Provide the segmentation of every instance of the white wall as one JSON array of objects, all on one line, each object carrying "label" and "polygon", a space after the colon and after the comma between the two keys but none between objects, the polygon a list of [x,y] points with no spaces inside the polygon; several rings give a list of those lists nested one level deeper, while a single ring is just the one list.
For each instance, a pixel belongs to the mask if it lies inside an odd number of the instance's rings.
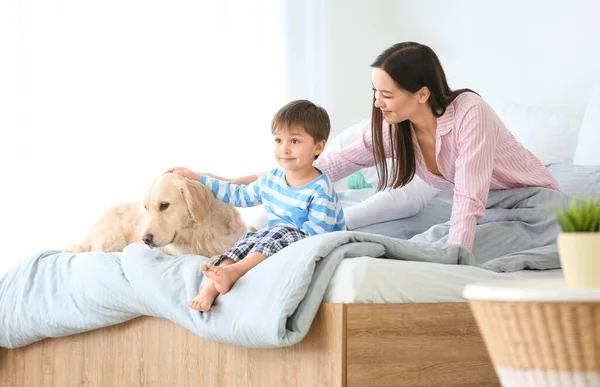
[{"label": "white wall", "polygon": [[[211,73],[222,56],[204,56],[195,37],[211,37],[216,29],[203,28],[211,14],[174,1],[162,10],[159,4],[108,2],[101,3],[73,1],[9,0],[0,3],[0,201],[4,212],[0,216],[0,242],[5,248],[2,263],[40,249],[61,247],[86,231],[91,220],[107,205],[136,197],[152,176],[175,163],[202,169],[213,160],[202,150],[208,135],[219,134],[227,145],[227,159],[234,163],[218,163],[223,174],[250,173],[272,158],[269,152],[260,152],[251,158],[244,151],[259,127],[268,127],[272,113],[281,105],[284,74],[268,70],[261,78],[263,60],[252,62],[252,71],[237,78],[223,78]],[[553,1],[401,0],[326,0],[330,3],[331,67],[323,71],[331,73],[331,116],[334,134],[370,115],[372,97],[369,65],[382,50],[399,41],[414,40],[431,46],[439,54],[452,88],[470,87],[486,97],[496,94],[524,104],[546,106],[580,118],[593,82],[600,76],[600,4],[592,0]],[[227,130],[252,114],[254,123],[232,141]],[[253,82],[241,97],[220,86],[236,84],[248,77]],[[155,145],[173,141],[180,149],[165,157]],[[248,6],[230,26],[239,25],[254,8],[250,2],[239,2]],[[274,23],[260,23],[267,35],[276,39],[278,35],[267,32]],[[267,101],[259,117],[255,108],[257,100]],[[126,161],[124,155],[137,147],[137,157]],[[230,32],[226,39],[236,43],[238,35]],[[156,28],[161,17],[168,27]],[[263,48],[268,49],[280,42],[268,42]],[[218,116],[219,124],[205,122]],[[245,54],[254,60],[255,50]],[[235,70],[239,62],[227,62]],[[137,7],[147,10],[141,16]]]},{"label": "white wall", "polygon": [[394,35],[395,27],[390,24],[391,18],[389,12],[393,9],[395,0],[332,0],[332,11],[332,92],[333,100],[330,112],[332,124],[332,136],[365,118],[369,117],[371,113],[372,94],[371,90],[372,86],[370,65],[378,54],[390,45],[395,43],[397,39]]},{"label": "white wall", "polygon": [[285,101],[281,12],[278,0],[194,2],[175,0],[171,2],[55,0],[2,0],[0,5],[0,241],[2,248],[0,272],[17,259],[43,249],[58,249],[78,241],[107,207],[129,200],[139,200],[152,180],[170,167],[182,166],[223,175],[249,174],[272,164],[272,140],[269,128],[272,115]]},{"label": "white wall", "polygon": [[[593,83],[600,78],[600,24],[597,19],[600,14],[600,2],[591,0],[555,1],[525,1],[511,0],[494,3],[471,0],[444,2],[426,0],[417,2],[404,1],[396,3],[394,14],[411,21],[398,29],[398,35],[404,39],[421,41],[431,45],[437,52],[447,70],[452,87],[459,88],[465,86],[479,90],[483,94],[496,93],[520,103],[546,106],[581,118]],[[428,15],[420,21],[418,15]]]},{"label": "white wall", "polygon": [[545,106],[581,119],[593,83],[600,78],[600,3],[593,0],[551,1],[532,0],[528,1],[509,0],[505,1],[456,0],[452,1],[426,0],[397,0],[351,1],[335,0],[333,16],[333,96],[332,121],[337,132],[369,116],[371,99],[370,64],[380,52],[392,44],[402,41],[416,41],[431,46],[436,52],[445,68],[451,88],[468,87],[478,92],[485,98],[502,97],[525,105]]}]

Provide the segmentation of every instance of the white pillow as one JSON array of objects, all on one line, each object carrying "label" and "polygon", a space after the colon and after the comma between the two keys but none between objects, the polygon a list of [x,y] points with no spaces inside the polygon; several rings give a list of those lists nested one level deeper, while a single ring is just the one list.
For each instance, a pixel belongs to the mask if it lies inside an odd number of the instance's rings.
[{"label": "white pillow", "polygon": [[579,120],[543,107],[529,107],[498,97],[491,105],[502,120],[506,127],[518,141],[541,160],[545,164],[561,162],[572,162],[575,152],[580,125]]},{"label": "white pillow", "polygon": [[581,126],[578,142],[575,153],[573,163],[577,165],[600,165],[600,152],[598,148],[600,144],[600,82],[599,80],[593,89],[589,99]]},{"label": "white pillow", "polygon": [[249,226],[251,226],[257,229],[261,229],[266,227],[268,222],[268,214],[264,208],[264,204],[259,206],[240,208],[237,209],[239,212],[243,221]]},{"label": "white pillow", "polygon": [[327,146],[323,153],[328,153],[326,152],[332,151],[336,152],[347,146],[355,139],[360,136],[364,132],[370,129],[371,125],[371,118],[365,119],[341,132],[330,141],[329,141]]}]

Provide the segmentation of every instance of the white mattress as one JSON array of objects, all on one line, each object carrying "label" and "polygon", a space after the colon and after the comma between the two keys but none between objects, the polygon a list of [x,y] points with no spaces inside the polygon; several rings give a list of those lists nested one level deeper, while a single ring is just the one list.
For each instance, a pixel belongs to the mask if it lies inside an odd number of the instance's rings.
[{"label": "white mattress", "polygon": [[462,297],[463,288],[468,284],[496,279],[502,279],[511,278],[516,279],[562,278],[562,269],[555,270],[539,271],[527,270],[511,273],[497,273],[472,266],[440,264],[382,259],[367,257],[354,258],[342,260],[335,273],[326,292],[324,301],[338,303],[409,303],[438,302],[463,302],[467,301]]}]

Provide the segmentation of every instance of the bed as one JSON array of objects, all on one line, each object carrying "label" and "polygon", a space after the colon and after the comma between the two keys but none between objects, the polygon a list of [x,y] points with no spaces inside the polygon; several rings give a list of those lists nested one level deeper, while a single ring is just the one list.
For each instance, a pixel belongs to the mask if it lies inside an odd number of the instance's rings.
[{"label": "bed", "polygon": [[3,386],[60,386],[85,385],[115,386],[184,385],[223,386],[499,386],[498,382],[475,322],[461,293],[465,284],[498,278],[532,278],[561,276],[561,270],[535,271],[531,270],[508,273],[497,273],[477,267],[382,259],[363,256],[344,260],[337,266],[308,334],[296,345],[281,348],[259,349],[220,343],[198,337],[188,330],[165,319],[147,316],[136,318],[124,323],[64,337],[46,339],[21,348],[0,350],[0,378]]},{"label": "bed", "polygon": [[[500,386],[475,322],[462,295],[465,284],[499,278],[533,278],[562,276],[560,270],[523,270],[512,273],[499,273],[474,266],[384,259],[359,254],[336,264],[321,296],[314,320],[302,340],[292,345],[275,348],[257,348],[223,343],[199,337],[188,329],[163,318],[144,316],[114,325],[62,337],[44,339],[16,349],[0,348],[0,378],[3,386],[160,386],[183,385],[224,386]],[[549,166],[567,193],[577,195],[600,192],[600,169],[596,167],[575,167],[571,165]],[[382,234],[400,227],[374,225],[364,230]],[[431,209],[427,207],[421,215],[426,217]],[[402,227],[403,232],[419,232]]]},{"label": "bed", "polygon": [[[418,262],[402,262],[366,257],[345,260],[338,266],[308,335],[299,343],[290,347],[270,349],[255,349],[205,340],[168,320],[145,316],[117,325],[61,338],[48,339],[17,349],[0,349],[0,378],[3,386],[165,386],[170,385],[240,386],[499,386],[478,329],[461,294],[464,284],[495,278],[531,278],[561,276],[561,270],[533,271],[500,274],[468,266],[464,267]],[[416,280],[418,272],[426,281]]]},{"label": "bed", "polygon": [[[466,304],[341,304],[323,303],[308,336],[296,346],[274,349],[251,349],[218,343],[198,338],[188,331],[168,321],[151,317],[142,317],[120,325],[62,338],[45,340],[20,349],[0,350],[0,376],[3,386],[192,386],[430,386],[499,386],[484,345]],[[455,323],[458,328],[439,331],[442,324]]]}]

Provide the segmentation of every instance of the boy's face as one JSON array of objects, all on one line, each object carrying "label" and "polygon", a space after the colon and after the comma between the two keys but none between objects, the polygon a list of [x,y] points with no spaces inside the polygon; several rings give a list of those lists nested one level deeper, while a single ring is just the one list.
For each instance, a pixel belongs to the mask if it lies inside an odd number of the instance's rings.
[{"label": "boy's face", "polygon": [[317,142],[300,126],[293,124],[290,128],[284,127],[279,128],[273,133],[274,145],[274,156],[279,165],[286,171],[298,171],[304,169],[312,168],[314,157],[323,151],[325,144],[324,140]]}]

